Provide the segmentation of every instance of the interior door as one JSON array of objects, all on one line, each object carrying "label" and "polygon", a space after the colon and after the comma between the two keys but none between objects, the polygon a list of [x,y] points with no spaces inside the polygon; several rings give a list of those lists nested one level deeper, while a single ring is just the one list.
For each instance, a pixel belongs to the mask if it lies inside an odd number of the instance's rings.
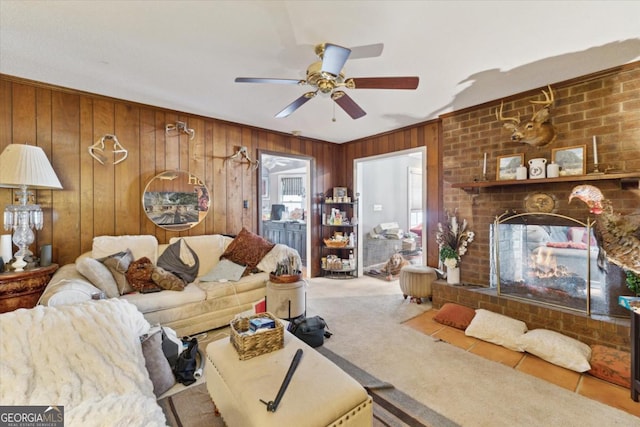
[{"label": "interior door", "polygon": [[309,260],[311,236],[311,220],[310,216],[312,187],[311,179],[313,162],[311,157],[299,156],[267,151],[259,151],[259,178],[260,191],[258,203],[259,211],[259,234],[274,243],[284,244],[297,250],[301,257],[303,276],[307,278],[310,272],[309,265]]}]

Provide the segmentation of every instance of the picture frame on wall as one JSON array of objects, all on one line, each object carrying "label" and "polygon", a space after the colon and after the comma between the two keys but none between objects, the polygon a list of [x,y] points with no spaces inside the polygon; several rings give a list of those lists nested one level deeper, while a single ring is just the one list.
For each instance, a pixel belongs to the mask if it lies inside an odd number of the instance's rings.
[{"label": "picture frame on wall", "polygon": [[347,188],[345,187],[334,187],[333,190],[333,201],[338,200],[338,198],[343,198],[347,197]]},{"label": "picture frame on wall", "polygon": [[552,150],[552,162],[558,164],[560,168],[559,176],[567,176],[584,175],[586,171],[586,145],[575,146],[560,148],[556,148]]},{"label": "picture frame on wall", "polygon": [[500,181],[503,180],[516,180],[516,171],[518,167],[524,164],[524,154],[520,153],[521,154],[497,156],[496,180]]}]

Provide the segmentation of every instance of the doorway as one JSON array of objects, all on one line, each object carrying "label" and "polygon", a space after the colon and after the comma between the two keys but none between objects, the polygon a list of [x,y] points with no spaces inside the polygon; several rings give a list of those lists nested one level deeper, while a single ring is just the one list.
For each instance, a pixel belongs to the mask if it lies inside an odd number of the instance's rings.
[{"label": "doorway", "polygon": [[359,275],[365,274],[378,268],[388,260],[392,254],[399,252],[411,263],[426,265],[427,243],[423,225],[427,223],[426,196],[426,147],[421,147],[386,154],[358,159],[354,161],[355,188],[359,196],[358,216],[359,220],[358,235],[359,248],[358,255]]},{"label": "doorway", "polygon": [[258,195],[259,219],[258,229],[261,236],[274,243],[284,244],[297,250],[301,257],[303,277],[307,277],[311,273],[309,268],[311,249],[311,225],[309,215],[311,208],[311,181],[313,162],[311,157],[291,155],[265,151],[259,151],[259,188]]}]

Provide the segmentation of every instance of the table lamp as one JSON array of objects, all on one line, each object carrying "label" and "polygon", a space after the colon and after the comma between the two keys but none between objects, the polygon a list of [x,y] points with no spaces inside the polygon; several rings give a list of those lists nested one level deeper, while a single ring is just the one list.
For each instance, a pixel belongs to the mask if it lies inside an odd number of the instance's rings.
[{"label": "table lamp", "polygon": [[27,264],[23,259],[32,253],[28,248],[35,238],[33,228],[40,230],[43,225],[43,214],[39,205],[31,203],[33,199],[33,193],[27,189],[62,189],[61,184],[52,167],[44,151],[40,147],[21,144],[9,144],[0,155],[0,187],[9,188],[17,188],[16,196],[19,204],[5,206],[4,217],[4,229],[13,231],[13,243],[19,248],[14,256],[16,260],[12,265],[16,271],[23,271]]}]

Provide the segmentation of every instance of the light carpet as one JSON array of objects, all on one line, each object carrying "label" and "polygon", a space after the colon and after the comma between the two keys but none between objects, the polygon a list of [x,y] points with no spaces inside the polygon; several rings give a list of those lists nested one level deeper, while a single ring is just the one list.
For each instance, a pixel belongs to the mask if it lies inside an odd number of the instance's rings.
[{"label": "light carpet", "polygon": [[307,315],[320,315],[325,319],[334,335],[324,343],[325,347],[382,381],[390,383],[398,390],[452,421],[466,427],[537,426],[587,427],[640,425],[640,419],[627,413],[582,396],[537,378],[467,352],[454,346],[438,341],[401,323],[429,309],[431,304],[414,304],[403,298],[397,282],[385,282],[364,276],[353,280],[310,279],[307,291]]}]

